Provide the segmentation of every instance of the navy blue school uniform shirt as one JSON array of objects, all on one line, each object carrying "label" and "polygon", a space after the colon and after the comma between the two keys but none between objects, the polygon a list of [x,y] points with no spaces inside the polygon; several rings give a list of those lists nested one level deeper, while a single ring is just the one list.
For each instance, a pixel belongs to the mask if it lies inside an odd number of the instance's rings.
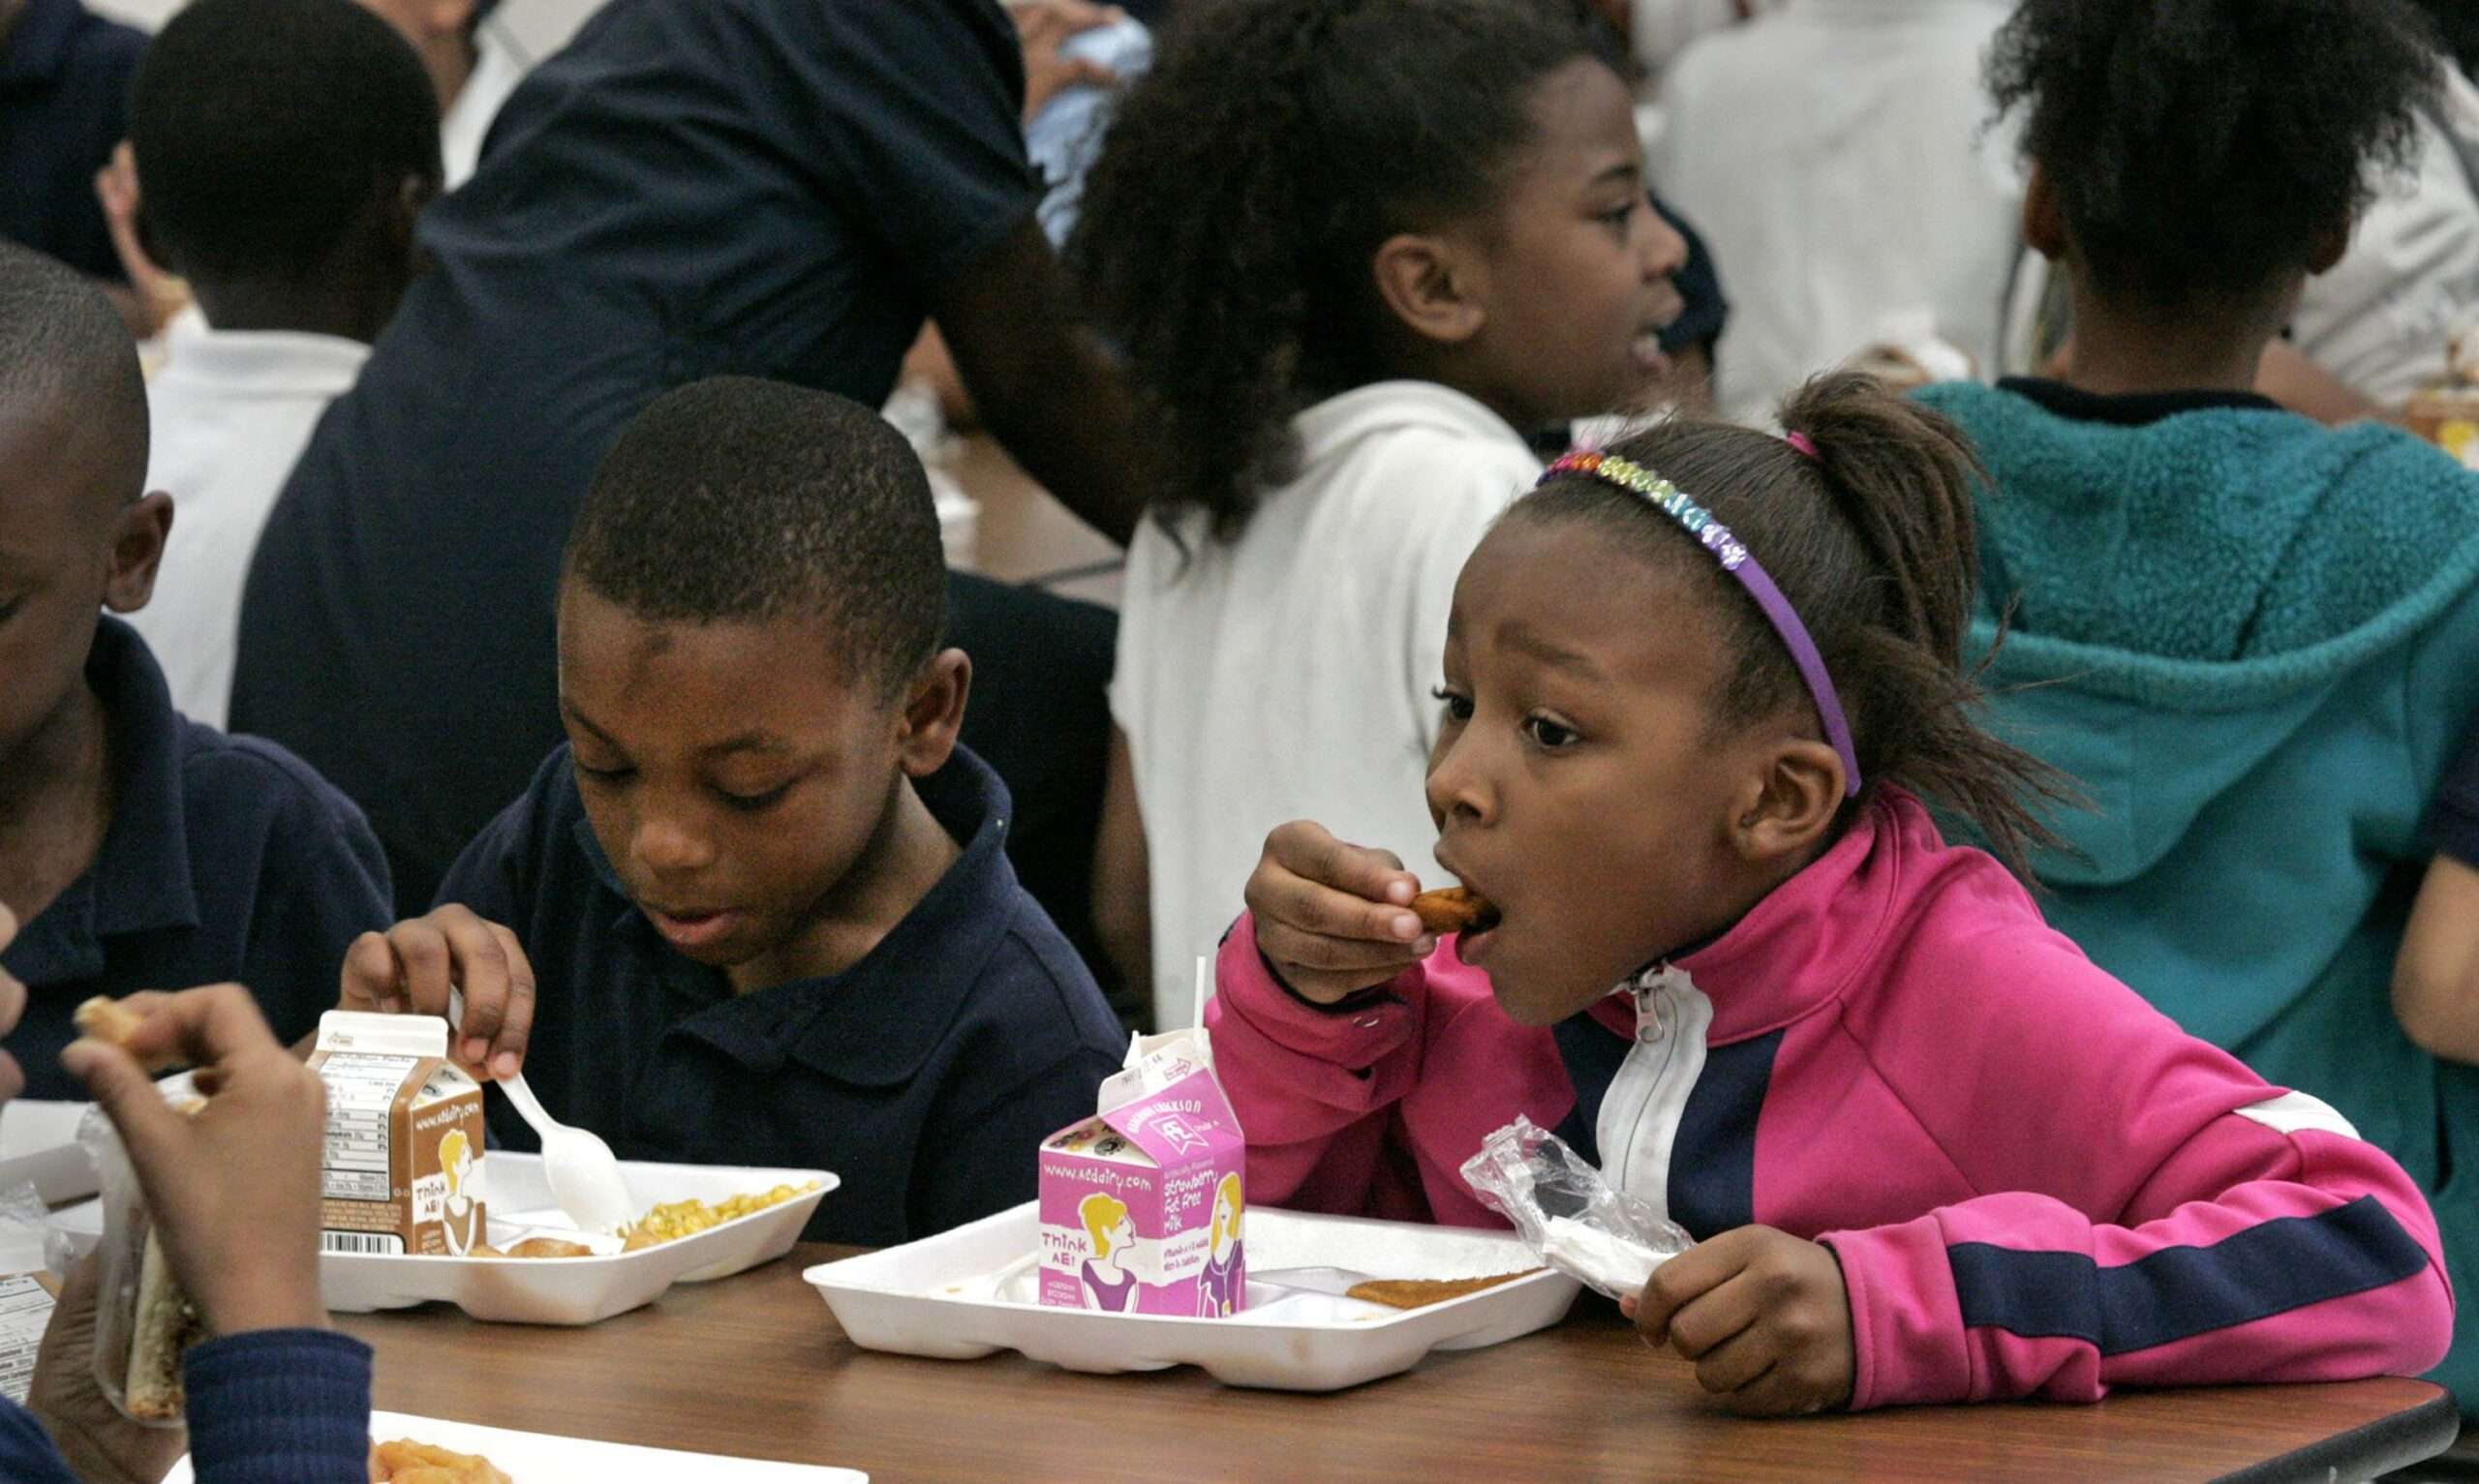
[{"label": "navy blue school uniform shirt", "polygon": [[36,249],[94,277],[116,281],[124,278],[92,180],[126,134],[129,87],[147,40],[142,32],[91,14],[77,0],[30,0],[0,45],[0,236]]},{"label": "navy blue school uniform shirt", "polygon": [[2460,757],[2441,781],[2431,811],[2430,830],[2438,852],[2468,865],[2479,866],[2479,730],[2473,731]]},{"label": "navy blue school uniform shirt", "polygon": [[260,739],[228,736],[177,714],[162,673],[137,631],[115,618],[104,617],[84,674],[107,711],[115,781],[112,815],[95,861],[50,904],[25,924],[0,964],[28,986],[28,1006],[6,1045],[27,1074],[26,1097],[82,1099],[83,1090],[57,1064],[57,1052],[76,1037],[71,1015],[85,998],[237,981],[251,987],[278,1037],[290,1043],[316,1030],[320,1015],[336,1004],[343,956],[354,937],[391,923],[387,870],[376,840],[354,806],[296,758]]},{"label": "navy blue school uniform shirt", "polygon": [[[735,994],[722,972],[691,961],[664,941],[628,897],[589,827],[565,744],[540,767],[531,787],[458,860],[440,894],[517,933],[536,977],[536,1012],[524,1069],[528,1082],[554,1116],[599,1133],[623,1159],[826,1168],[842,1178],[805,1232],[808,1239],[887,1245],[936,1232],[1033,1197],[1038,1141],[1093,1110],[1098,1086],[1122,1061],[1123,1035],[1079,957],[1017,880],[1003,851],[1011,803],[994,772],[964,748],[917,790],[963,852],[939,882],[867,956],[841,974]],[[491,1133],[501,1148],[536,1149],[532,1132],[496,1093],[487,1100]]]},{"label": "navy blue school uniform shirt", "polygon": [[936,294],[1029,217],[1039,191],[1022,137],[1022,47],[996,0],[613,0],[510,96],[475,177],[424,212],[418,237],[436,268],[411,288],[355,383],[322,417],[264,527],[245,592],[230,725],[285,742],[363,805],[391,859],[403,902],[426,902],[448,863],[515,796],[561,736],[555,694],[555,590],[566,536],[593,471],[627,421],[663,390],[717,374],[750,374],[881,404]]}]

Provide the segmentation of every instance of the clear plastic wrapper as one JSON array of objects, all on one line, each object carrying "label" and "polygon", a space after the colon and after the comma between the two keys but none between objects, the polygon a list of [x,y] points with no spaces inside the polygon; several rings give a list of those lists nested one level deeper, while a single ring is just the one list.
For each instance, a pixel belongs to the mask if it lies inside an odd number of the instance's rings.
[{"label": "clear plastic wrapper", "polygon": [[[99,1107],[82,1121],[77,1137],[93,1157],[104,1212],[104,1237],[99,1250],[98,1305],[92,1353],[95,1378],[105,1396],[126,1415],[149,1426],[177,1427],[182,1423],[181,1354],[202,1332],[202,1322],[173,1278],[153,1229],[140,1186],[116,1129]],[[168,1092],[168,1101],[186,1109],[197,1105],[181,1077],[182,1092]]]},{"label": "clear plastic wrapper", "polygon": [[1637,1294],[1656,1267],[1694,1245],[1691,1235],[1638,1198],[1618,1191],[1561,1139],[1519,1115],[1515,1122],[1492,1133],[1460,1171],[1467,1184],[1484,1202],[1505,1215],[1546,1265],[1576,1278],[1610,1298]]}]

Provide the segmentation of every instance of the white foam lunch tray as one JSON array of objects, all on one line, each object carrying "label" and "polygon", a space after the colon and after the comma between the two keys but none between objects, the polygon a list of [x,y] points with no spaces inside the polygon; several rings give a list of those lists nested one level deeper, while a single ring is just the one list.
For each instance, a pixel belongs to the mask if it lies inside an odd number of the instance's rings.
[{"label": "white foam lunch tray", "polygon": [[1245,1214],[1249,1306],[1241,1315],[1221,1318],[1089,1312],[1038,1305],[1030,1300],[1038,1270],[1023,1268],[994,1286],[990,1280],[1036,1250],[1036,1203],[1028,1203],[919,1242],[809,1268],[806,1273],[849,1339],[865,1348],[948,1359],[976,1359],[1005,1348],[1074,1371],[1110,1374],[1197,1365],[1228,1385],[1308,1391],[1335,1390],[1409,1370],[1433,1350],[1472,1349],[1503,1343],[1559,1322],[1581,1287],[1574,1278],[1547,1270],[1454,1299],[1405,1312],[1317,1292],[1292,1291],[1260,1280],[1287,1269],[1342,1268],[1389,1279],[1448,1279],[1492,1275],[1540,1266],[1540,1258],[1513,1234],[1253,1208]]},{"label": "white foam lunch tray", "polygon": [[[650,1303],[675,1283],[697,1283],[729,1276],[780,1257],[790,1249],[819,1203],[840,1183],[836,1174],[814,1169],[658,1164],[622,1161],[621,1174],[636,1210],[694,1197],[715,1205],[732,1196],[816,1182],[818,1187],[781,1204],[741,1217],[690,1236],[628,1253],[559,1258],[476,1257],[322,1253],[322,1293],[332,1311],[361,1313],[441,1301],[452,1303],[476,1319],[559,1325],[587,1325]],[[491,1242],[504,1248],[528,1235],[577,1236],[573,1226],[553,1204],[538,1156],[492,1152],[483,1166]]]},{"label": "white foam lunch tray", "polygon": [[[560,1484],[587,1479],[603,1484],[868,1484],[868,1474],[847,1469],[780,1463],[633,1446],[386,1412],[373,1412],[370,1423],[373,1439],[383,1441],[408,1439],[485,1458],[518,1484]],[[163,1484],[195,1484],[190,1461],[184,1457]]]}]

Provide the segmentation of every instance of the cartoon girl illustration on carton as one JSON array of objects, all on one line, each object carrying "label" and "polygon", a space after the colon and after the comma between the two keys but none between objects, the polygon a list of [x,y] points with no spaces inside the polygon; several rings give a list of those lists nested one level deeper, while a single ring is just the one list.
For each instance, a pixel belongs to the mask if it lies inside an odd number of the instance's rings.
[{"label": "cartoon girl illustration on carton", "polygon": [[1243,1207],[1241,1175],[1236,1171],[1226,1174],[1216,1188],[1209,1235],[1209,1256],[1198,1279],[1199,1314],[1204,1317],[1228,1317],[1244,1306],[1245,1267],[1240,1236]]},{"label": "cartoon girl illustration on carton", "polygon": [[443,1136],[440,1146],[440,1166],[449,1188],[440,1222],[450,1256],[465,1256],[482,1242],[479,1202],[468,1191],[474,1160],[470,1139],[462,1129],[451,1129]]},{"label": "cartoon girl illustration on carton", "polygon": [[1083,1197],[1077,1212],[1093,1242],[1094,1256],[1084,1262],[1081,1272],[1087,1307],[1098,1311],[1132,1313],[1138,1286],[1136,1275],[1121,1268],[1122,1259],[1133,1252],[1135,1228],[1125,1202],[1098,1191]]}]

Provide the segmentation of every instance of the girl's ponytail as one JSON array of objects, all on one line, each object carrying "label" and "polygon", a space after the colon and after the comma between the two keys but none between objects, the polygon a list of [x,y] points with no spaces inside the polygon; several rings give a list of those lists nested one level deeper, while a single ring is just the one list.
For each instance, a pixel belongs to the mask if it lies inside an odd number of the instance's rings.
[{"label": "girl's ponytail", "polygon": [[1945,418],[1865,375],[1842,372],[1815,379],[1793,393],[1781,409],[1781,422],[1815,449],[1814,465],[1836,513],[1860,541],[1874,574],[1875,615],[1854,614],[1825,650],[1850,655],[1833,666],[1852,699],[1858,749],[1872,775],[1900,783],[1972,823],[1999,857],[2028,880],[2030,852],[2061,844],[2031,801],[2075,803],[2070,781],[2059,771],[1987,732],[1978,720],[1985,695],[1978,682],[1996,648],[1966,671],[1960,659],[1979,585],[1974,486],[1984,474],[1961,430]]}]

